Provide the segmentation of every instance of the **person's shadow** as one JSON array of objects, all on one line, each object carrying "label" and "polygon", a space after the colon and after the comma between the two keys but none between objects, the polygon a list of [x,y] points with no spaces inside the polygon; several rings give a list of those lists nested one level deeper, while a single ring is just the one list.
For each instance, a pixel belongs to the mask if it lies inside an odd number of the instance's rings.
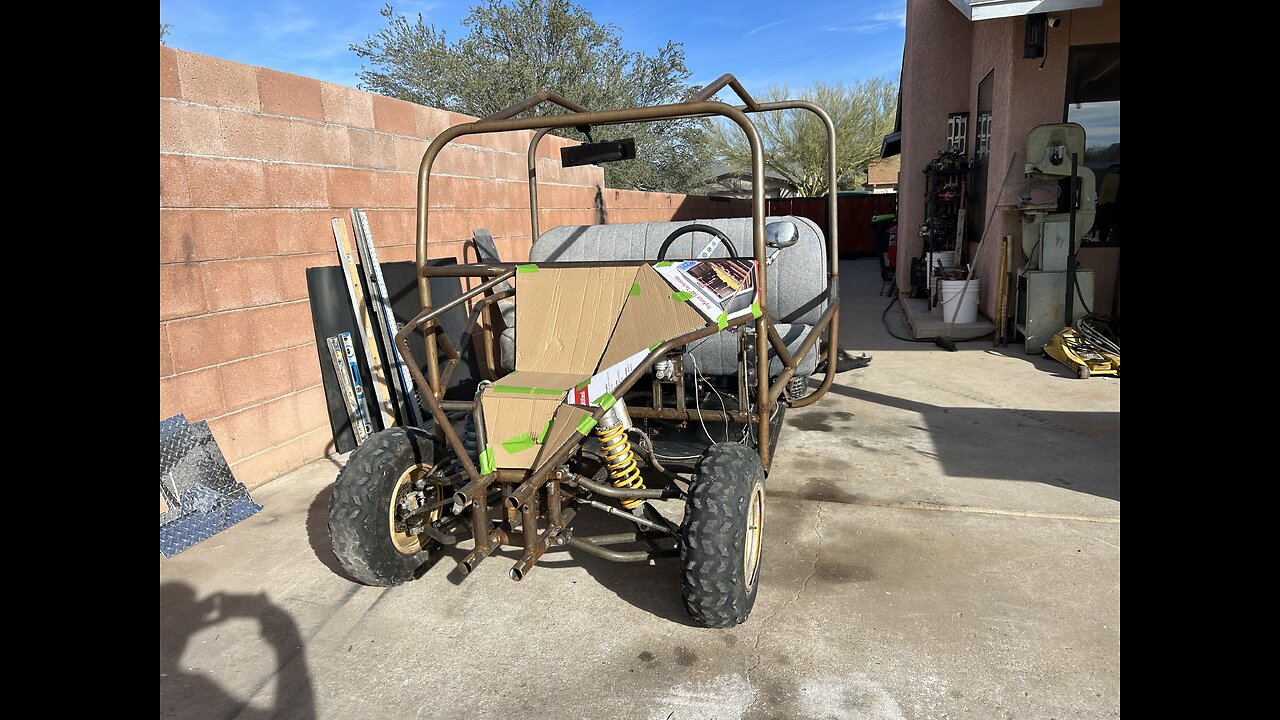
[{"label": "person's shadow", "polygon": [[[298,627],[290,615],[267,600],[266,595],[253,595],[214,593],[199,601],[192,586],[179,582],[169,582],[160,584],[160,718],[294,718],[308,720],[315,717],[314,697]],[[249,697],[233,697],[205,672],[181,662],[190,638],[199,630],[234,618],[257,619],[261,639],[275,652],[276,670],[252,690]],[[273,681],[275,685],[274,708],[262,709],[249,704],[251,698]]]}]

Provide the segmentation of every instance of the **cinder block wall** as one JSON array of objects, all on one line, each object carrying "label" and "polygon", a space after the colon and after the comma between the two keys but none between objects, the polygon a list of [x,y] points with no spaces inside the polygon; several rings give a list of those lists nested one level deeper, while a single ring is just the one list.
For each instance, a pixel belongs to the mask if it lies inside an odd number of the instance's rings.
[{"label": "cinder block wall", "polygon": [[[206,419],[238,478],[252,487],[333,451],[307,299],[305,268],[338,264],[329,220],[355,206],[366,208],[382,261],[412,260],[416,170],[429,141],[443,129],[471,118],[272,70],[160,47],[160,419],[182,412],[192,422]],[[530,242],[525,159],[531,132],[471,137],[444,150],[434,168],[430,227],[432,257],[460,257],[474,227],[489,227],[506,259],[526,259]],[[749,215],[749,204],[689,196],[603,189],[599,167],[560,169],[557,152],[570,141],[548,136],[540,145],[540,227],[597,223],[601,203],[606,223]]]}]

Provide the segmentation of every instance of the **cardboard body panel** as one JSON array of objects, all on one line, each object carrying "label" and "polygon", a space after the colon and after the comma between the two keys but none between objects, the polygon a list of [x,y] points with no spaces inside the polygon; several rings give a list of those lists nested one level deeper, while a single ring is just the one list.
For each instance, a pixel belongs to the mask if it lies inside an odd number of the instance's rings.
[{"label": "cardboard body panel", "polygon": [[481,399],[483,411],[487,448],[493,451],[494,468],[527,468],[532,466],[542,447],[535,441],[544,435],[544,430],[558,407],[562,405],[562,397],[510,395],[493,392],[493,387],[485,388]]},{"label": "cardboard body panel", "polygon": [[521,371],[548,371],[576,374],[580,380],[593,372],[612,334],[620,311],[635,279],[636,268],[624,266],[589,268],[546,268],[518,274],[516,284],[516,370]]},{"label": "cardboard body panel", "polygon": [[687,303],[674,298],[675,291],[649,264],[639,267],[615,328],[596,370],[605,370],[654,345],[706,325],[707,321]]},{"label": "cardboard body panel", "polygon": [[600,397],[612,392],[648,355],[651,347],[708,324],[723,324],[726,318],[750,312],[755,296],[755,264],[749,261],[719,260],[632,266],[577,268],[540,268],[535,265],[520,265],[516,279],[516,370],[484,390],[481,398],[487,446],[483,451],[486,468],[531,468],[575,433],[587,434],[593,424],[586,406],[598,405]]},{"label": "cardboard body panel", "polygon": [[533,466],[542,463],[568,439],[576,434],[586,435],[594,425],[590,420],[590,412],[584,409],[570,405],[562,404],[556,410],[549,429],[544,438]]}]

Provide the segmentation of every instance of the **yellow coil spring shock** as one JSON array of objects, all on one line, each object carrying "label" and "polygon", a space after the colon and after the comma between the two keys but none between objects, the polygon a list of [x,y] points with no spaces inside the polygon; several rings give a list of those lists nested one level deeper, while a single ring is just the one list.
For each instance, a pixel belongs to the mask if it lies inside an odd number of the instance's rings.
[{"label": "yellow coil spring shock", "polygon": [[[627,435],[625,425],[620,423],[612,428],[604,428],[600,425],[596,426],[595,431],[604,454],[605,463],[614,487],[621,488],[643,490],[645,486]],[[644,500],[637,498],[628,498],[620,501],[624,509],[631,510],[642,505]]]}]

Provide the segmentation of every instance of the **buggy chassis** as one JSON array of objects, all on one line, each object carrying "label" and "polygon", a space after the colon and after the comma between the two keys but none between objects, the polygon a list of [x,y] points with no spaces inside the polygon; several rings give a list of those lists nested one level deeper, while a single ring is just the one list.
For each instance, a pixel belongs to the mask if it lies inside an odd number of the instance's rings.
[{"label": "buggy chassis", "polygon": [[[732,75],[725,74],[684,103],[594,112],[546,91],[479,120],[451,127],[437,136],[424,153],[417,176],[416,261],[421,312],[401,328],[394,340],[435,423],[426,428],[392,428],[408,435],[431,435],[436,451],[416,478],[416,486],[430,491],[416,507],[397,517],[397,497],[391,495],[392,531],[417,535],[424,551],[430,544],[453,545],[470,531],[476,546],[456,567],[464,575],[504,544],[521,548],[524,553],[509,574],[520,581],[550,547],[566,545],[607,560],[631,562],[681,554],[684,528],[668,521],[644,503],[642,511],[618,509],[618,503],[687,497],[692,491],[654,457],[652,440],[641,444],[647,466],[673,482],[664,488],[610,486],[602,464],[594,474],[581,449],[587,438],[579,434],[542,454],[544,461],[529,469],[481,469],[455,424],[460,414],[478,412],[480,403],[443,399],[461,357],[459,349],[476,328],[483,313],[496,320],[498,301],[517,295],[508,283],[516,274],[516,263],[484,263],[438,266],[427,264],[432,167],[439,153],[452,141],[470,135],[536,130],[528,147],[531,238],[540,237],[536,163],[538,143],[554,129],[720,116],[737,124],[746,134],[752,158],[752,252],[758,268],[759,314],[735,317],[722,328],[713,323],[659,344],[612,392],[621,399],[660,361],[690,343],[723,331],[738,331],[739,361],[736,407],[718,410],[686,408],[683,383],[676,388],[675,407],[666,404],[655,376],[653,395],[643,407],[637,401],[625,408],[632,418],[652,421],[743,424],[743,437],[754,440],[733,450],[748,449],[757,468],[760,505],[745,552],[747,593],[746,606],[726,615],[696,612],[686,591],[686,607],[706,625],[725,626],[744,621],[753,603],[763,521],[763,481],[772,460],[771,423],[777,403],[800,408],[819,400],[832,385],[836,364],[839,307],[836,246],[837,208],[829,190],[826,247],[828,270],[824,311],[798,349],[790,352],[769,317],[767,288],[764,165],[761,142],[750,117],[752,113],[792,110],[810,111],[824,124],[828,138],[828,188],[837,188],[834,126],[826,112],[808,101],[756,102]],[[575,537],[571,526],[577,510],[589,506],[634,522],[633,532]],[[825,335],[825,376],[814,391],[791,382],[802,360]],[[433,306],[429,278],[459,277],[481,282],[446,304]],[[450,340],[439,322],[440,315],[473,300],[460,344]],[[542,267],[639,266],[644,260],[628,261],[538,263]],[[525,118],[517,115],[547,102],[560,106],[567,113]],[[409,341],[414,332],[424,333],[426,353],[422,363],[414,357]],[[743,101],[737,106],[710,99],[727,86]],[[770,383],[770,347],[784,368]],[[485,323],[480,348],[493,348],[492,323]],[[756,342],[745,349],[742,328],[753,322]],[[644,550],[618,551],[607,546],[645,542]],[[609,408],[590,408],[592,420],[601,421]],[[482,354],[491,373],[497,366],[487,349]]]}]

